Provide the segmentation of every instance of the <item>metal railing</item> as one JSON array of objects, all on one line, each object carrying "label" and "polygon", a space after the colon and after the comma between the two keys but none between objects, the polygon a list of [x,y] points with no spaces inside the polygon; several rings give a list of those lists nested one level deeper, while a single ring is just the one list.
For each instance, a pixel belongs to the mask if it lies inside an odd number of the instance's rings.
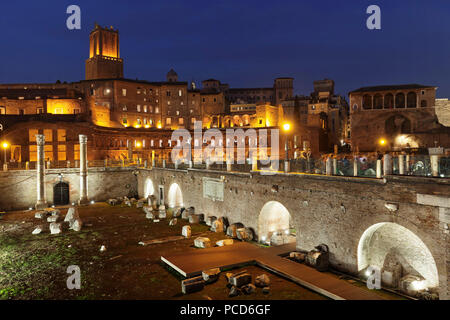
[{"label": "metal railing", "polygon": [[[93,160],[88,161],[88,168],[128,167],[141,168],[149,168],[153,167],[184,170],[193,169],[235,172],[268,171],[291,173],[298,173],[341,176],[379,178],[385,174],[383,161],[390,161],[391,171],[386,174],[393,175],[400,175],[401,167],[399,162],[401,158],[397,155],[387,160],[383,160],[374,154],[353,156],[349,155],[325,155],[320,158],[304,158],[286,161],[280,160],[271,165],[266,162],[258,161],[254,166],[248,158],[245,164],[230,164],[213,162],[207,163],[203,162],[177,163],[159,158],[152,161],[151,159]],[[403,156],[403,175],[430,177],[450,177],[450,157],[444,156],[437,157],[437,170],[433,172],[431,156],[426,155],[411,155],[407,157]],[[3,171],[24,170],[36,170],[36,161],[28,162],[13,162],[3,163]],[[80,168],[79,159],[74,161],[45,161],[46,169]]]}]

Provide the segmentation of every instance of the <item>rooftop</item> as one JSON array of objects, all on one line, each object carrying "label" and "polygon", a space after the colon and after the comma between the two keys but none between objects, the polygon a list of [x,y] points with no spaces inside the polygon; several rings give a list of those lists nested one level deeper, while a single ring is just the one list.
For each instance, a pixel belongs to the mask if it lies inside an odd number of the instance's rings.
[{"label": "rooftop", "polygon": [[413,89],[436,88],[438,88],[434,86],[430,86],[417,84],[405,84],[401,85],[384,85],[367,87],[363,87],[356,90],[350,92],[350,93],[367,92],[385,91],[392,90],[406,90]]}]

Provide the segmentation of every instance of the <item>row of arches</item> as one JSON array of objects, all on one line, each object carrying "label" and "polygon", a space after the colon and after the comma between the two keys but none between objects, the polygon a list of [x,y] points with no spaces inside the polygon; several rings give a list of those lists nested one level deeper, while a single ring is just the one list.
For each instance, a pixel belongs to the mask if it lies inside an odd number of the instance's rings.
[{"label": "row of arches", "polygon": [[[358,242],[357,251],[357,268],[358,272],[362,272],[370,266],[375,267],[381,270],[387,270],[390,264],[400,265],[404,273],[414,275],[424,279],[425,286],[428,288],[435,288],[439,286],[438,270],[434,259],[430,251],[422,240],[414,233],[410,230],[399,224],[391,222],[381,222],[373,225],[366,229],[361,236]],[[283,232],[293,229],[292,215],[286,207],[278,201],[268,201],[262,207],[258,216],[257,229],[256,236],[259,241],[268,238],[271,234]],[[167,202],[170,208],[184,205],[182,191],[180,187],[177,183],[172,183],[169,188]],[[144,197],[154,195],[155,191],[152,181],[148,177],[144,187]],[[301,229],[296,231],[301,232]]]},{"label": "row of arches", "polygon": [[[414,92],[410,92],[406,94],[400,92],[396,94],[388,93],[385,95],[378,93],[374,95],[365,94],[363,97],[363,109],[381,109],[404,108],[417,108],[418,100],[418,95]],[[420,100],[420,107],[427,107],[427,100]]]}]

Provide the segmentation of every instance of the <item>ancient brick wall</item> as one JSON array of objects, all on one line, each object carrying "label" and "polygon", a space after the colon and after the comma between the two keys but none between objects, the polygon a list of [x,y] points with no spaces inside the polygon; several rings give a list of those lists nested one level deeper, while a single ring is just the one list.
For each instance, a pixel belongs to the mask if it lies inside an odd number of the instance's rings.
[{"label": "ancient brick wall", "polygon": [[[182,190],[184,207],[194,206],[197,213],[203,213],[207,216],[226,216],[230,223],[240,222],[258,232],[258,219],[262,208],[268,201],[277,201],[287,208],[291,216],[292,227],[296,229],[298,249],[309,250],[322,243],[329,245],[331,263],[338,269],[355,274],[358,274],[358,245],[365,231],[374,225],[387,222],[406,228],[419,238],[430,251],[437,268],[441,298],[448,297],[448,266],[450,258],[448,251],[448,223],[443,220],[449,219],[448,208],[438,207],[444,205],[450,206],[450,179],[440,179],[438,184],[434,179],[405,177],[389,177],[385,180],[307,175],[283,175],[265,176],[257,174],[244,174],[191,170],[187,171],[164,169],[141,170],[138,179],[138,187],[141,197],[148,179],[152,181],[156,196],[159,197],[159,187],[163,185],[166,204],[168,190],[173,183],[177,183]],[[203,177],[222,179],[224,186],[224,201],[215,201],[203,197]],[[447,204],[426,204],[418,203],[418,194],[437,195],[447,200]],[[391,204],[398,209],[391,212],[386,206]],[[411,253],[410,259],[420,258]],[[405,240],[398,238],[399,243]],[[447,210],[445,215],[442,210]]]}]

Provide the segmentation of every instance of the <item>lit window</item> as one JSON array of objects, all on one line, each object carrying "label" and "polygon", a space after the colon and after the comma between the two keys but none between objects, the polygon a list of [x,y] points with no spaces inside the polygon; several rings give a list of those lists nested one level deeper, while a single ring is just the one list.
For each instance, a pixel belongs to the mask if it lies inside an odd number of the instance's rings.
[{"label": "lit window", "polygon": [[163,142],[160,138],[159,143],[159,147],[162,147],[162,144]]},{"label": "lit window", "polygon": [[156,107],[155,109],[155,113],[159,113],[159,107]]},{"label": "lit window", "polygon": [[181,114],[180,113],[177,109],[176,114],[177,115]]},{"label": "lit window", "polygon": [[151,147],[154,147],[154,140],[151,140]]},{"label": "lit window", "polygon": [[141,110],[141,106],[139,105],[137,105],[137,112],[140,112]]},{"label": "lit window", "polygon": [[170,101],[167,101],[167,104],[170,105]]},{"label": "lit window", "polygon": [[179,118],[179,124],[182,125],[184,124],[184,119],[183,118]]},{"label": "lit window", "polygon": [[126,96],[127,92],[127,89],[122,89],[122,96]]},{"label": "lit window", "polygon": [[166,119],[166,124],[169,125],[171,124],[171,118],[169,117],[167,118]]},{"label": "lit window", "polygon": [[182,95],[182,90],[180,88],[179,93],[178,91],[180,98]]},{"label": "lit window", "polygon": [[127,106],[125,105],[123,105],[123,109],[122,107],[123,111],[127,111]]},{"label": "lit window", "polygon": [[144,105],[143,108],[144,112],[147,112],[147,105]]}]

